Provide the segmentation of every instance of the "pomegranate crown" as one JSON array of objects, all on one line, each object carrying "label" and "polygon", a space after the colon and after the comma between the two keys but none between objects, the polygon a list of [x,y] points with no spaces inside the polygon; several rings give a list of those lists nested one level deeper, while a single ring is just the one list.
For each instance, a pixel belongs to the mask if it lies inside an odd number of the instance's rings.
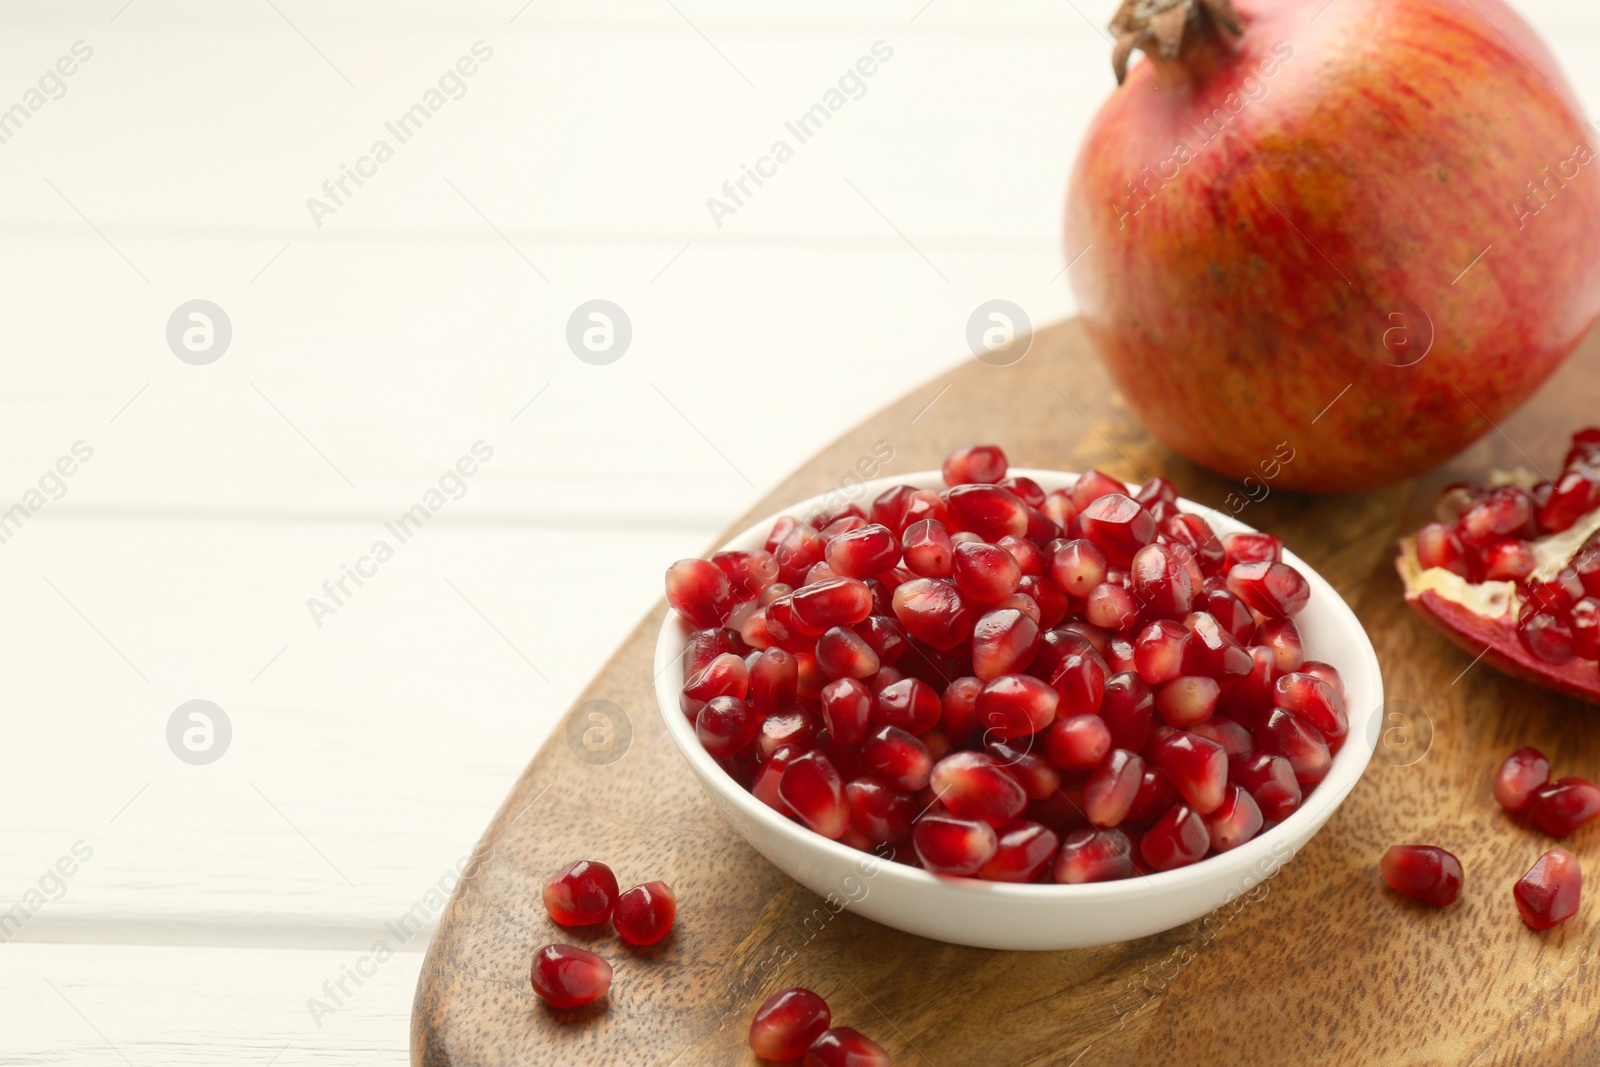
[{"label": "pomegranate crown", "polygon": [[1125,79],[1129,60],[1135,48],[1167,60],[1174,60],[1179,56],[1187,30],[1193,29],[1192,36],[1214,33],[1218,26],[1237,36],[1242,33],[1242,26],[1230,0],[1124,0],[1109,25],[1115,37],[1113,68],[1120,85]]}]

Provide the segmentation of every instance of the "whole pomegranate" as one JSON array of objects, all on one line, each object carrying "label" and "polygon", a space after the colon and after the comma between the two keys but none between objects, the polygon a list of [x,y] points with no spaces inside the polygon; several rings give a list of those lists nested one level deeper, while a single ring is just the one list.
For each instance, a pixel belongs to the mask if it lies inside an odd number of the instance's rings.
[{"label": "whole pomegranate", "polygon": [[[1085,326],[1134,410],[1173,449],[1230,477],[1272,477],[1278,487],[1337,492],[1383,484],[1431,467],[1465,446],[1527,398],[1566,357],[1600,312],[1600,168],[1571,90],[1535,33],[1498,0],[1212,0],[1125,0],[1112,24],[1120,85],[1096,116],[1077,160],[1066,207],[1066,251]],[[1148,58],[1127,67],[1135,47]]]}]

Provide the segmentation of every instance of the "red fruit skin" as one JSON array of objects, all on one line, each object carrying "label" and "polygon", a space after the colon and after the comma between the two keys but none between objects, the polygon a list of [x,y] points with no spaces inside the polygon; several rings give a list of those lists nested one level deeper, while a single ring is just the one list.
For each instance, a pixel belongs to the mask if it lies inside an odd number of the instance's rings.
[{"label": "red fruit skin", "polygon": [[1077,155],[1066,204],[1065,251],[1080,313],[1113,378],[1145,425],[1173,449],[1229,477],[1269,477],[1274,487],[1333,492],[1385,485],[1439,464],[1519,406],[1566,358],[1600,310],[1600,181],[1569,181],[1559,190],[1560,221],[1519,196],[1533,177],[1564,163],[1586,139],[1579,106],[1548,49],[1503,0],[1355,0],[1324,7],[1324,0],[1234,0],[1244,34],[1213,43],[1189,39],[1177,60],[1140,58],[1098,113]]}]

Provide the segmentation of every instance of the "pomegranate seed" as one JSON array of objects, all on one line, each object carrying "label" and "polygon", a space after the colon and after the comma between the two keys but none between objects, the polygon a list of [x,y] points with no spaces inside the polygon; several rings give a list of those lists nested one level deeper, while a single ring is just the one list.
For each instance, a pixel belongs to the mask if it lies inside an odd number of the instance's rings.
[{"label": "pomegranate seed", "polygon": [[1016,778],[993,757],[983,752],[962,751],[948,756],[934,765],[929,785],[947,811],[958,818],[977,819],[996,827],[1002,826],[1021,813],[1027,802],[1027,795]]},{"label": "pomegranate seed", "polygon": [[1279,677],[1275,684],[1276,706],[1290,710],[1314,727],[1330,745],[1336,748],[1348,732],[1348,720],[1343,700],[1333,687],[1316,676],[1301,672],[1293,672]]},{"label": "pomegranate seed", "polygon": [[1092,829],[1084,828],[1072,831],[1064,837],[1053,868],[1053,876],[1056,883],[1075,884],[1122,879],[1128,877],[1133,873],[1131,844],[1125,834],[1117,829]]},{"label": "pomegranate seed", "polygon": [[813,750],[791,760],[779,779],[778,794],[790,808],[809,828],[825,837],[838,838],[848,826],[849,809],[844,799],[843,782],[838,771],[824,754]]},{"label": "pomegranate seed", "polygon": [[1147,865],[1153,870],[1164,871],[1194,863],[1203,858],[1210,846],[1210,834],[1205,820],[1189,806],[1181,804],[1168,810],[1141,839],[1141,853]]},{"label": "pomegranate seed", "polygon": [[1007,490],[993,485],[966,484],[954,487],[948,492],[948,504],[951,515],[959,520],[963,527],[990,541],[1009,535],[1021,537],[1026,535],[1029,523],[1028,508],[1019,498]]},{"label": "pomegranate seed", "polygon": [[1092,589],[1105,581],[1108,567],[1106,557],[1099,547],[1084,538],[1052,543],[1050,555],[1050,574],[1055,583],[1070,596],[1086,597]]},{"label": "pomegranate seed", "polygon": [[999,831],[996,854],[978,870],[977,876],[984,880],[1024,883],[1035,881],[1052,861],[1058,849],[1059,839],[1055,832],[1037,822],[1018,820]]},{"label": "pomegranate seed", "polygon": [[978,724],[976,705],[977,698],[984,685],[982,680],[969,675],[953,680],[946,688],[942,698],[941,729],[956,744],[963,743],[977,732]]},{"label": "pomegranate seed", "polygon": [[730,652],[718,655],[702,669],[690,677],[684,686],[683,695],[691,701],[698,703],[722,696],[731,696],[742,699],[748,693],[748,669],[744,659]]},{"label": "pomegranate seed", "polygon": [[906,529],[902,539],[903,559],[907,568],[917,575],[928,578],[947,578],[952,574],[954,545],[945,526],[936,520],[923,520],[913,524]]},{"label": "pomegranate seed", "polygon": [[843,515],[822,526],[820,531],[825,541],[830,543],[834,539],[840,536],[872,525],[862,516],[854,515]]},{"label": "pomegranate seed", "polygon": [[1572,445],[1564,461],[1564,467],[1571,468],[1579,465],[1588,466],[1600,465],[1600,428],[1590,427],[1578,431],[1572,438]]},{"label": "pomegranate seed", "polygon": [[1218,625],[1234,639],[1235,643],[1244,644],[1251,642],[1257,628],[1254,616],[1244,602],[1227,590],[1225,579],[1207,579],[1207,585],[1212,586],[1203,591],[1195,602],[1195,611],[1208,613],[1216,620]]},{"label": "pomegranate seed", "polygon": [[863,679],[874,675],[880,670],[880,662],[876,653],[861,635],[854,631],[837,626],[828,630],[818,639],[815,656],[819,669],[830,679],[850,678]]},{"label": "pomegranate seed", "polygon": [[814,701],[820,699],[820,692],[830,679],[824,673],[818,664],[814,655],[799,653],[795,655],[797,675],[797,697],[807,701]]},{"label": "pomegranate seed", "polygon": [[1042,504],[1038,505],[1042,513],[1059,527],[1063,529],[1070,527],[1077,517],[1078,509],[1072,502],[1070,490],[1058,489],[1049,493]]},{"label": "pomegranate seed", "polygon": [[687,559],[677,561],[666,571],[666,594],[670,606],[697,628],[720,627],[726,620],[733,605],[733,595],[728,576],[715,564],[706,560]]},{"label": "pomegranate seed", "polygon": [[1056,717],[1059,694],[1051,685],[1028,675],[1012,674],[1002,676],[987,682],[977,698],[975,708],[980,725],[1002,741],[1033,734],[1047,727]]},{"label": "pomegranate seed", "polygon": [[1464,577],[1469,573],[1465,550],[1454,531],[1443,523],[1434,522],[1426,525],[1418,532],[1416,542],[1416,553],[1419,565],[1424,569],[1441,568]]},{"label": "pomegranate seed", "polygon": [[1221,538],[1225,554],[1225,565],[1229,569],[1240,563],[1257,562],[1279,562],[1282,558],[1282,540],[1275,535],[1254,531],[1231,533]]},{"label": "pomegranate seed", "polygon": [[833,626],[850,625],[863,621],[871,614],[872,602],[870,589],[859,579],[846,577],[834,577],[800,588],[792,596],[792,608],[795,615],[805,627],[819,633]]},{"label": "pomegranate seed", "polygon": [[1038,607],[1039,616],[1035,621],[1045,628],[1054,627],[1065,618],[1072,606],[1068,595],[1050,578],[1040,575],[1025,575],[1019,583],[1018,593],[1030,597]]},{"label": "pomegranate seed", "polygon": [[1230,779],[1250,792],[1265,818],[1273,822],[1281,822],[1298,809],[1302,799],[1302,790],[1289,761],[1281,756],[1261,751],[1230,757]]},{"label": "pomegranate seed", "polygon": [[825,999],[809,989],[794,987],[781,990],[766,999],[755,1013],[750,1026],[748,1044],[757,1057],[768,1060],[790,1060],[800,1058],[828,1028],[831,1021],[831,1013]]},{"label": "pomegranate seed", "polygon": [[1555,926],[1576,914],[1580,901],[1582,877],[1578,859],[1565,849],[1553,848],[1542,855],[1522,878],[1513,886],[1513,894],[1519,912],[1525,923],[1534,930],[1544,930]]},{"label": "pomegranate seed", "polygon": [[913,821],[917,814],[917,806],[910,796],[875,778],[863,776],[848,783],[845,788],[847,801],[850,807],[850,826],[873,843],[894,843],[905,840],[910,835]]},{"label": "pomegranate seed", "polygon": [[1438,847],[1425,845],[1392,846],[1381,859],[1381,871],[1385,881],[1396,892],[1441,907],[1454,903],[1459,895],[1463,879],[1463,870],[1457,858],[1451,853]]},{"label": "pomegranate seed", "polygon": [[1287,758],[1298,781],[1303,785],[1319,782],[1326,776],[1332,761],[1327,744],[1319,732],[1304,720],[1287,709],[1278,708],[1273,711],[1265,724],[1257,734],[1262,750]]},{"label": "pomegranate seed", "polygon": [[1266,647],[1271,650],[1273,657],[1273,676],[1287,674],[1299,670],[1304,663],[1303,643],[1297,627],[1289,619],[1269,619],[1256,629],[1252,644]]},{"label": "pomegranate seed", "polygon": [[961,595],[972,602],[991,603],[1004,599],[1016,591],[1022,576],[1021,569],[1013,555],[1001,547],[980,542],[965,542],[955,546],[953,554],[953,579]]},{"label": "pomegranate seed", "polygon": [[1529,806],[1534,824],[1542,831],[1552,836],[1566,837],[1600,813],[1600,787],[1585,779],[1567,776],[1539,787],[1534,792]]},{"label": "pomegranate seed", "polygon": [[1600,599],[1585,597],[1574,604],[1570,614],[1570,631],[1572,635],[1575,656],[1587,660],[1600,660]]},{"label": "pomegranate seed", "polygon": [[1128,486],[1096,469],[1080,475],[1071,493],[1071,501],[1080,513],[1094,500],[1112,494],[1121,494],[1126,495]]},{"label": "pomegranate seed", "polygon": [[552,944],[540,948],[533,956],[530,977],[533,990],[551,1007],[559,1009],[575,1008],[590,1003],[607,994],[612,978],[612,968],[604,959],[588,951],[566,944]]},{"label": "pomegranate seed", "polygon": [[1495,777],[1494,794],[1497,801],[1506,811],[1519,812],[1525,810],[1532,801],[1536,791],[1545,786],[1549,779],[1550,762],[1538,749],[1525,747],[1512,752],[1502,763]]},{"label": "pomegranate seed", "polygon": [[800,523],[798,519],[785,515],[778,518],[775,522],[764,545],[764,550],[770,554],[774,552],[777,548]]},{"label": "pomegranate seed", "polygon": [[728,579],[733,598],[738,601],[752,601],[777,580],[778,566],[771,553],[763,549],[754,552],[732,551],[718,552],[711,557],[711,562],[720,568]]},{"label": "pomegranate seed", "polygon": [[814,744],[821,725],[815,713],[802,705],[795,705],[762,720],[756,746],[763,757],[768,758],[782,745],[794,745],[802,751],[809,750]]},{"label": "pomegranate seed", "polygon": [[1193,733],[1218,743],[1230,756],[1246,754],[1254,749],[1254,740],[1249,730],[1237,722],[1220,716],[1216,716],[1187,728]]},{"label": "pomegranate seed", "polygon": [[[1526,581],[1527,603],[1525,610],[1534,610],[1565,618],[1578,601],[1586,592],[1582,579],[1574,567],[1566,567],[1548,581],[1532,580]],[[1591,547],[1584,552],[1595,551],[1595,540],[1591,538]]]},{"label": "pomegranate seed", "polygon": [[825,557],[825,544],[819,531],[807,525],[798,524],[771,550],[779,569],[779,581],[794,586],[800,585],[808,571]]},{"label": "pomegranate seed", "polygon": [[748,671],[747,697],[758,715],[765,716],[791,704],[795,700],[798,674],[796,661],[793,655],[779,648],[770,648],[762,651]]},{"label": "pomegranate seed", "polygon": [[618,885],[614,875],[604,863],[579,859],[565,866],[548,880],[543,889],[543,902],[552,920],[563,926],[587,926],[605,922],[610,918],[618,896]]},{"label": "pomegranate seed", "polygon": [[1269,618],[1289,618],[1299,613],[1309,600],[1310,586],[1302,574],[1290,565],[1278,562],[1262,561],[1235,565],[1228,573],[1227,582],[1228,589],[1254,611]]},{"label": "pomegranate seed", "polygon": [[1547,533],[1555,533],[1565,531],[1575,524],[1577,520],[1600,504],[1600,484],[1578,471],[1568,471],[1555,483],[1547,500],[1538,506],[1536,517],[1540,529]]},{"label": "pomegranate seed", "polygon": [[756,737],[760,724],[758,718],[747,702],[732,696],[721,696],[711,700],[699,711],[695,724],[696,735],[707,752],[716,757],[729,757],[745,749]]},{"label": "pomegranate seed", "polygon": [[927,747],[917,736],[898,727],[886,726],[871,732],[862,744],[860,752],[862,766],[875,776],[903,792],[915,792],[928,786],[933,760]]},{"label": "pomegranate seed", "polygon": [[734,634],[730,631],[720,628],[698,630],[692,634],[687,643],[685,659],[685,676],[690,677],[702,670],[719,655],[726,653],[737,654],[740,650],[736,647]]},{"label": "pomegranate seed", "polygon": [[1080,514],[1079,523],[1085,537],[1102,550],[1110,566],[1128,568],[1137,550],[1154,541],[1156,531],[1155,520],[1144,507],[1120,492],[1094,499]]},{"label": "pomegranate seed", "polygon": [[974,628],[972,642],[973,673],[982,680],[989,681],[1004,674],[1020,672],[1031,664],[1041,645],[1039,629],[1035,621],[1017,609],[992,610],[980,617]]},{"label": "pomegranate seed", "polygon": [[1097,714],[1079,714],[1058,721],[1051,727],[1046,740],[1046,752],[1051,763],[1062,770],[1088,771],[1101,762],[1110,750],[1112,744],[1110,730]]},{"label": "pomegranate seed", "polygon": [[1125,818],[1126,822],[1150,822],[1158,818],[1173,806],[1181,802],[1182,798],[1165,773],[1158,767],[1147,765],[1141,779],[1139,788]]},{"label": "pomegranate seed", "polygon": [[1302,673],[1307,673],[1319,678],[1331,686],[1342,700],[1346,697],[1345,687],[1342,679],[1337,670],[1327,663],[1316,661],[1308,661],[1301,666]]},{"label": "pomegranate seed", "polygon": [[1176,489],[1169,480],[1163,477],[1158,476],[1149,480],[1134,494],[1134,498],[1142,505],[1149,507],[1158,502],[1163,502],[1174,505],[1178,499]]},{"label": "pomegranate seed", "polygon": [[1213,813],[1205,817],[1211,848],[1218,853],[1230,850],[1252,839],[1263,827],[1264,819],[1259,807],[1251,794],[1238,785],[1229,783],[1226,787],[1223,803]]},{"label": "pomegranate seed", "polygon": [[805,1067],[889,1067],[891,1061],[887,1052],[879,1045],[851,1027],[840,1027],[828,1030],[819,1037],[806,1053]]},{"label": "pomegranate seed", "polygon": [[881,524],[869,524],[833,537],[826,545],[826,561],[836,574],[859,579],[873,576],[898,564],[901,557],[900,543],[894,534]]},{"label": "pomegranate seed", "polygon": [[1228,755],[1221,745],[1201,736],[1185,732],[1180,733],[1152,745],[1153,762],[1161,769],[1190,806],[1200,815],[1207,815],[1217,810],[1225,798],[1228,770]]},{"label": "pomegranate seed", "polygon": [[1174,679],[1183,674],[1188,650],[1192,638],[1187,628],[1175,621],[1163,619],[1151,623],[1140,632],[1134,643],[1134,656],[1137,673],[1147,682],[1153,685]]},{"label": "pomegranate seed", "polygon": [[1507,486],[1493,491],[1481,501],[1471,506],[1461,516],[1455,533],[1466,547],[1481,547],[1494,541],[1518,534],[1527,526],[1532,515],[1532,500],[1528,493],[1519,487]]},{"label": "pomegranate seed", "polygon": [[838,744],[855,745],[865,736],[873,708],[873,695],[861,681],[848,677],[835,680],[823,688],[821,695],[822,714],[829,734]]},{"label": "pomegranate seed", "polygon": [[973,876],[998,850],[998,838],[993,827],[988,822],[961,819],[950,815],[930,813],[916,821],[912,834],[913,845],[925,868],[937,874]]},{"label": "pomegranate seed", "polygon": [[881,665],[889,666],[898,662],[909,648],[908,637],[896,619],[874,614],[855,627],[855,632],[862,638],[877,657]]},{"label": "pomegranate seed", "polygon": [[1518,619],[1517,634],[1522,644],[1530,654],[1547,663],[1561,665],[1569,662],[1575,657],[1575,645],[1571,630],[1559,622],[1554,616],[1541,612],[1536,612]]},{"label": "pomegranate seed", "polygon": [[1134,752],[1119,748],[1112,750],[1090,775],[1084,786],[1084,812],[1089,821],[1100,827],[1115,826],[1125,818],[1139,789],[1144,772],[1144,761]]},{"label": "pomegranate seed", "polygon": [[996,445],[974,445],[951,452],[944,460],[942,471],[943,481],[950,487],[966,484],[995,484],[1006,478],[1007,460],[1003,451]]},{"label": "pomegranate seed", "polygon": [[1048,761],[1031,751],[988,738],[985,743],[985,748],[1021,785],[1025,793],[1031,801],[1047,800],[1056,795],[1061,786],[1061,774]]},{"label": "pomegranate seed", "polygon": [[1193,603],[1194,585],[1186,568],[1172,549],[1160,544],[1149,544],[1137,551],[1130,566],[1130,589],[1145,617],[1180,620],[1189,613]]},{"label": "pomegranate seed", "polygon": [[1131,628],[1139,621],[1138,607],[1133,595],[1123,586],[1105,582],[1092,589],[1085,602],[1084,615],[1088,622],[1108,631],[1117,632]]},{"label": "pomegranate seed", "polygon": [[1113,673],[1132,672],[1136,670],[1136,656],[1133,642],[1121,634],[1110,638],[1103,653],[1108,669]]},{"label": "pomegranate seed", "polygon": [[1491,544],[1481,551],[1484,580],[1521,581],[1533,571],[1537,563],[1531,546],[1525,540],[1509,539]]},{"label": "pomegranate seed", "polygon": [[1183,621],[1194,639],[1191,649],[1198,672],[1223,682],[1249,675],[1253,665],[1250,653],[1208,612],[1194,612]]},{"label": "pomegranate seed", "polygon": [[1044,552],[1030,539],[1008,536],[1000,538],[995,545],[1011,554],[1021,570],[1023,577],[1032,576],[1036,577],[1045,574],[1048,569],[1048,559]]},{"label": "pomegranate seed", "polygon": [[672,890],[663,882],[653,881],[634,886],[619,896],[613,915],[613,924],[620,938],[627,943],[642,946],[658,943],[670,932],[676,913],[676,900]]},{"label": "pomegranate seed", "polygon": [[793,745],[785,745],[780,747],[768,757],[750,790],[756,798],[786,817],[792,816],[793,812],[778,793],[778,786],[783,772],[791,760],[801,754],[802,749]]},{"label": "pomegranate seed", "polygon": [[1159,524],[1161,531],[1171,542],[1185,546],[1193,553],[1203,576],[1225,574],[1227,567],[1224,547],[1211,526],[1202,516],[1183,513],[1168,518]]},{"label": "pomegranate seed", "polygon": [[942,702],[938,693],[927,683],[918,678],[905,678],[886,687],[877,693],[873,716],[873,726],[895,726],[914,734],[923,734],[938,724],[942,711]]},{"label": "pomegranate seed", "polygon": [[1134,672],[1122,672],[1110,676],[1105,685],[1104,696],[1099,705],[1100,715],[1110,730],[1114,747],[1136,751],[1142,750],[1149,735],[1154,711],[1153,695],[1148,685]]},{"label": "pomegranate seed", "polygon": [[900,624],[913,636],[938,649],[951,649],[969,637],[974,622],[973,615],[954,585],[942,580],[919,578],[901,584],[893,593],[893,611]]},{"label": "pomegranate seed", "polygon": [[1196,676],[1183,676],[1162,684],[1155,692],[1155,706],[1167,724],[1179,728],[1185,728],[1208,720],[1216,710],[1221,688],[1214,679]]}]

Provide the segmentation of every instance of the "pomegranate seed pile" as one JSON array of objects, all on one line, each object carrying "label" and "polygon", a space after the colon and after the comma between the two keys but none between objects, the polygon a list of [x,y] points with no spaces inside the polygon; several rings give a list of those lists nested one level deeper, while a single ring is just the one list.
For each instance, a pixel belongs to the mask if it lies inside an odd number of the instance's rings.
[{"label": "pomegranate seed pile", "polygon": [[1348,732],[1342,681],[1333,666],[1308,660],[1294,619],[1311,591],[1270,533],[1216,534],[1203,517],[1179,511],[1173,485],[1158,477],[1136,491],[1096,470],[1049,494],[1027,477],[1009,477],[1001,449],[979,444],[950,454],[943,466],[944,492],[898,485],[862,507],[776,521],[763,548],[676,562],[665,575],[668,602],[691,626],[680,705],[704,747],[732,777],[764,803],[824,836],[941,874],[1017,882],[1089,882],[1175,868],[1238,846],[1291,814],[1327,773]]},{"label": "pomegranate seed pile", "polygon": [[748,1042],[755,1055],[763,1060],[782,1061],[804,1058],[805,1067],[890,1067],[890,1056],[880,1045],[850,1027],[830,1028],[831,1012],[824,998],[809,989],[794,987],[776,992],[758,1008],[751,1023]]},{"label": "pomegranate seed pile", "polygon": [[[543,889],[543,903],[553,922],[566,927],[594,926],[610,921],[622,942],[645,947],[661,940],[670,932],[677,910],[674,892],[662,881],[650,881],[620,893],[616,877],[606,864],[581,859],[564,867],[549,879]],[[546,944],[534,954],[530,975],[533,989],[551,1007],[560,1009],[580,1007],[607,994],[614,974],[610,963],[596,954],[569,944]]]}]

